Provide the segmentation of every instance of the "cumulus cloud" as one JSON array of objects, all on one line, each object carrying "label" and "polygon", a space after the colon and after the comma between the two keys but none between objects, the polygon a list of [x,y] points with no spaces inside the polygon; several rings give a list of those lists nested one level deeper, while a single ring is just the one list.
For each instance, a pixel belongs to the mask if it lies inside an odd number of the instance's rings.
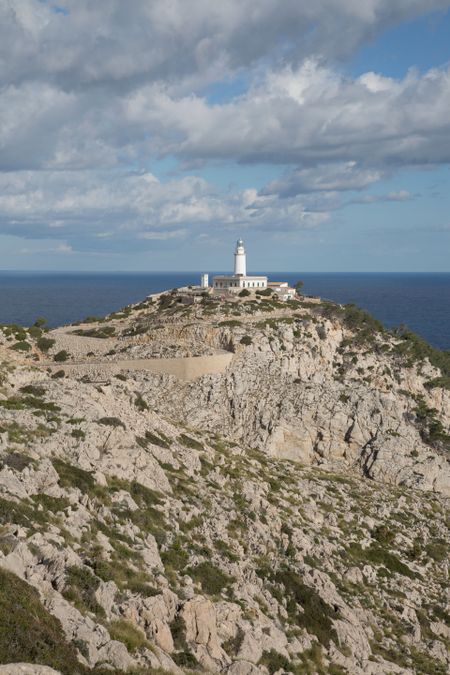
[{"label": "cumulus cloud", "polygon": [[318,0],[308,3],[295,0],[261,0],[226,0],[220,3],[207,0],[134,0],[128,3],[121,0],[94,3],[89,0],[3,0],[0,6],[0,77],[8,82],[50,78],[64,88],[70,90],[92,84],[132,87],[141,79],[176,81],[188,75],[202,76],[253,65],[260,60],[298,60],[310,55],[339,57],[352,51],[363,42],[388,26],[423,13],[448,7],[447,0],[404,0],[396,3],[391,0]]},{"label": "cumulus cloud", "polygon": [[306,200],[288,201],[280,208],[275,197],[260,197],[254,188],[224,195],[202,178],[192,176],[161,183],[153,174],[116,174],[113,179],[109,173],[95,172],[35,172],[0,173],[0,232],[29,239],[55,239],[61,241],[59,252],[68,252],[70,247],[76,248],[113,250],[119,242],[125,243],[129,250],[139,250],[148,242],[149,246],[159,242],[200,236],[205,230],[212,233],[228,230],[233,233],[250,228],[271,229],[275,221],[283,228],[311,228],[326,220],[328,204],[320,208]]},{"label": "cumulus cloud", "polygon": [[[347,190],[362,191],[400,167],[449,162],[450,68],[433,69],[422,75],[411,72],[401,81],[370,72],[353,79],[341,73],[339,62],[387,27],[422,14],[450,7],[450,0],[317,0],[310,2],[267,0],[140,0],[93,3],[89,0],[1,0],[0,13],[0,232],[31,238],[57,238],[64,246],[112,246],[119,241],[137,247],[149,242],[179,241],[190,231],[199,236],[215,228],[304,228],[320,226],[343,203],[340,193]],[[200,177],[188,176],[162,182],[147,172],[131,174],[130,167],[148,167],[150,158],[175,157],[183,168],[216,163],[279,164],[281,177],[259,191],[251,184],[246,191],[222,192]],[[208,86],[238,79],[246,83],[241,91],[212,104]]]},{"label": "cumulus cloud", "polygon": [[448,111],[450,104],[450,68],[432,69],[420,76],[411,70],[403,80],[384,79],[384,86],[374,86],[372,80],[365,77],[351,79],[313,61],[307,61],[295,70],[290,67],[280,72],[269,72],[264,82],[236,100],[222,105],[209,105],[206,100],[192,96],[177,100],[161,92],[149,91],[146,105],[143,100],[145,92],[139,91],[140,102],[130,99],[126,113],[131,123],[157,129],[159,138],[165,137],[166,147],[183,156],[239,161],[248,163],[265,162],[284,164],[320,165],[338,162],[355,163],[371,167],[392,167],[446,162],[450,161],[450,146],[447,141],[450,130]]}]

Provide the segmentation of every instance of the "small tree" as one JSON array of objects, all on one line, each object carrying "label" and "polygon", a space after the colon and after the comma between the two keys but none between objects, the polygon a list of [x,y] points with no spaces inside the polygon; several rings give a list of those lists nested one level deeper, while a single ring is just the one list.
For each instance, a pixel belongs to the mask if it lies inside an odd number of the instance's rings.
[{"label": "small tree", "polygon": [[36,321],[34,323],[34,327],[41,328],[47,323],[47,322],[46,318],[42,317],[37,317]]},{"label": "small tree", "polygon": [[296,291],[297,294],[300,295],[303,287],[304,286],[304,282],[302,280],[298,280],[295,284],[294,287]]},{"label": "small tree", "polygon": [[245,297],[250,296],[250,291],[244,288],[245,289],[242,289],[238,295],[240,296],[238,297]]}]

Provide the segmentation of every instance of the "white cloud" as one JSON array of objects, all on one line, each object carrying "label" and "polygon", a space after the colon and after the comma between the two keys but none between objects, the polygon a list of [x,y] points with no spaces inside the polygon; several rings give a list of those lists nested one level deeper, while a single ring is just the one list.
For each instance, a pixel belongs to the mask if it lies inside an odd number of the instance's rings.
[{"label": "white cloud", "polygon": [[330,203],[324,200],[322,208],[307,197],[303,200],[285,200],[281,207],[276,197],[258,195],[255,189],[223,194],[202,178],[191,176],[162,183],[150,174],[117,174],[112,179],[109,173],[93,172],[37,172],[0,173],[0,233],[34,239],[50,237],[61,240],[61,252],[67,252],[67,247],[93,249],[100,247],[113,249],[125,241],[128,248],[138,250],[144,241],[154,242],[180,239],[188,234],[194,238],[206,231],[222,232],[227,229],[233,232],[251,228],[268,230],[278,227],[299,229],[314,227],[327,219]]},{"label": "white cloud", "polygon": [[[433,69],[422,75],[412,72],[399,81],[371,71],[353,79],[339,71],[338,61],[389,26],[425,13],[450,7],[450,0],[317,0],[309,3],[296,0],[171,0],[110,0],[106,3],[83,0],[0,0],[0,232],[31,238],[53,237],[66,247],[141,246],[147,242],[179,241],[188,231],[199,237],[218,229],[259,227],[267,230],[317,227],[342,205],[341,191],[363,190],[401,167],[450,162],[450,69]],[[223,193],[203,179],[193,175],[162,182],[148,172],[131,174],[130,167],[148,167],[152,158],[176,157],[184,170],[213,163],[267,163],[280,165],[281,176],[259,191],[250,183],[245,190]],[[246,90],[215,104],[208,102],[206,86],[227,80],[247,82]],[[393,202],[409,198],[402,192],[383,197]]]}]

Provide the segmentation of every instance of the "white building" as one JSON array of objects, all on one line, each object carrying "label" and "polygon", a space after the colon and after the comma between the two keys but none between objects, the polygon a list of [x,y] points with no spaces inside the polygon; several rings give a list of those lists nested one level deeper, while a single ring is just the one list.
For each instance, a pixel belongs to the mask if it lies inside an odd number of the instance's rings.
[{"label": "white building", "polygon": [[213,288],[216,293],[225,292],[237,293],[244,289],[250,289],[254,290],[267,288],[268,280],[267,276],[248,276],[246,272],[246,255],[243,241],[240,238],[237,242],[234,257],[234,274],[230,275],[222,275],[213,277]]},{"label": "white building", "polygon": [[293,300],[296,297],[297,293],[296,289],[289,286],[288,282],[269,282],[268,286],[273,292],[277,294],[279,299],[283,301]]}]

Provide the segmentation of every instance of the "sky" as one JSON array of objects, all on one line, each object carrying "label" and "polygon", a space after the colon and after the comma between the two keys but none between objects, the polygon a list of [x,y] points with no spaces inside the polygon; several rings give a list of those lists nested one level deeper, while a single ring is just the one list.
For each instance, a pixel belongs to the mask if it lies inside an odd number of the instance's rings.
[{"label": "sky", "polygon": [[241,236],[247,245],[249,271],[344,272],[450,272],[450,0],[168,0],[0,0],[0,269],[106,271],[231,270],[235,240]]}]

